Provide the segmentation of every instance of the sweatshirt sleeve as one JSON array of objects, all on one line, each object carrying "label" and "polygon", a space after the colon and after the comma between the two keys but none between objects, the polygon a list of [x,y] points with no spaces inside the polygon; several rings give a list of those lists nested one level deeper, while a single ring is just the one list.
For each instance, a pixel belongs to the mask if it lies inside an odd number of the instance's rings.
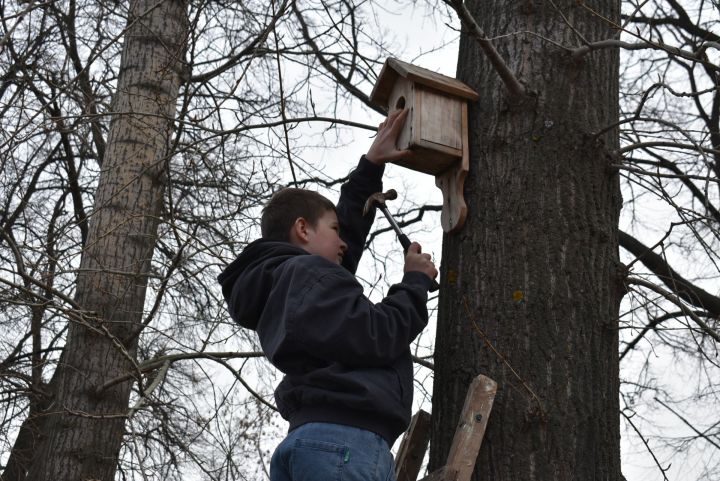
[{"label": "sweatshirt sleeve", "polygon": [[364,295],[362,287],[348,271],[333,266],[316,277],[314,283],[307,283],[291,308],[284,311],[271,335],[275,339],[263,346],[270,361],[282,370],[287,371],[294,369],[293,363],[295,359],[311,357],[321,363],[334,362],[351,367],[374,367],[385,366],[407,352],[411,343],[428,323],[427,292],[430,281],[429,277],[419,272],[406,273],[401,282],[392,286],[383,300],[375,305]]},{"label": "sweatshirt sleeve", "polygon": [[348,181],[341,187],[341,195],[336,209],[340,226],[340,236],[348,244],[348,249],[343,259],[343,266],[354,275],[362,254],[365,242],[373,223],[376,209],[374,208],[364,217],[363,210],[365,203],[370,195],[382,190],[382,176],[384,172],[384,165],[378,165],[374,164],[362,156],[357,167],[349,176]]}]

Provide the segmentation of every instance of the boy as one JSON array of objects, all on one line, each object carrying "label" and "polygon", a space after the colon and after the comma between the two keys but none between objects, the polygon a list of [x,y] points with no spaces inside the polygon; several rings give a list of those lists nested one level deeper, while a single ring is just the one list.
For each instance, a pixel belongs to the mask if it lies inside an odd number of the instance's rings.
[{"label": "boy", "polygon": [[338,207],[317,193],[300,189],[284,189],[274,195],[264,209],[261,224],[262,238],[248,245],[218,278],[233,319],[243,326],[257,331],[265,355],[285,375],[274,394],[279,411],[290,424],[290,432],[273,454],[270,470],[271,481],[394,481],[394,470],[390,447],[409,424],[413,389],[413,370],[409,345],[427,324],[427,292],[437,273],[429,255],[421,253],[419,244],[413,243],[406,254],[403,280],[392,286],[384,300],[374,305],[365,296],[354,274],[375,215],[362,216],[363,205],[370,195],[381,190],[384,163],[409,154],[396,149],[395,143],[408,111],[393,111],[381,125],[372,146],[342,187]]}]

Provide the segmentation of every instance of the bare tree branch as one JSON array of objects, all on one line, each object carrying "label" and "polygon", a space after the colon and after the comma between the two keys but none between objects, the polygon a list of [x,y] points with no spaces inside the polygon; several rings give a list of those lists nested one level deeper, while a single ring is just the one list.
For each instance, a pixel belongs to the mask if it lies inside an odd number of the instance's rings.
[{"label": "bare tree branch", "polygon": [[684,313],[698,325],[704,333],[708,335],[717,342],[720,342],[720,334],[717,332],[692,311],[685,306],[680,297],[671,292],[664,289],[646,280],[636,277],[627,277],[626,282],[630,284],[640,285],[656,292],[675,304],[682,309]]},{"label": "bare tree branch", "polygon": [[632,236],[620,230],[619,235],[620,246],[632,253],[679,298],[698,308],[706,310],[714,316],[720,317],[720,299],[686,280],[677,272],[660,256]]},{"label": "bare tree branch", "polygon": [[512,97],[519,99],[524,98],[527,94],[526,89],[507,65],[475,20],[472,14],[468,9],[464,2],[460,0],[442,0],[448,5],[453,8],[472,36],[474,37],[502,80]]}]

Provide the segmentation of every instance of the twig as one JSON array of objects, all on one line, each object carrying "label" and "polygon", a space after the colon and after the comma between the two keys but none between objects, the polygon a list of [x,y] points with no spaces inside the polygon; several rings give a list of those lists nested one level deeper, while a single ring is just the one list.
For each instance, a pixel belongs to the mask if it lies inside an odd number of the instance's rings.
[{"label": "twig", "polygon": [[620,164],[611,164],[611,167],[621,170],[623,170],[634,173],[659,178],[683,179],[692,180],[696,180],[710,182],[720,183],[720,178],[714,177],[691,175],[669,174],[664,174],[657,172],[653,172],[637,168],[630,167]]},{"label": "twig", "polygon": [[627,27],[630,22],[631,18],[635,16],[649,1],[650,0],[644,0],[643,2],[638,4],[635,9],[627,18],[621,29],[618,29],[616,33],[616,37],[619,37],[621,34]]},{"label": "twig", "polygon": [[127,417],[132,417],[146,402],[147,398],[162,382],[166,376],[167,373],[170,366],[170,362],[166,361],[161,368],[157,373],[152,383],[145,389],[141,392],[141,396],[136,403],[130,410]]},{"label": "twig", "polygon": [[412,355],[412,359],[415,363],[427,368],[431,370],[434,370],[434,364],[430,362],[415,355]]},{"label": "twig", "polygon": [[272,410],[278,413],[278,408],[264,399],[262,396],[253,389],[247,383],[242,377],[238,371],[228,364],[225,360],[218,358],[209,358],[215,361],[222,365],[227,369],[232,372],[236,379],[244,386],[246,390],[263,404]]},{"label": "twig", "polygon": [[[161,5],[163,2],[157,2],[128,23],[124,29],[111,39],[110,39],[106,45],[94,51],[92,56],[88,60],[85,70],[107,50],[113,46],[118,44],[119,40],[138,22],[142,21],[143,18]],[[24,129],[36,122],[38,117],[42,115],[45,109],[38,109],[34,114],[25,119],[23,123],[18,130]],[[57,100],[65,92],[61,89],[45,102],[48,105]],[[7,140],[0,144],[0,149],[7,147],[10,143],[17,140],[15,136],[8,136]],[[67,81],[68,85],[78,81],[82,72]]]},{"label": "twig", "polygon": [[[233,358],[242,358],[261,357],[265,355],[261,352],[193,352],[189,353],[184,353],[168,355],[150,359],[139,364],[137,369],[141,373],[145,373],[164,366],[166,364],[171,364],[177,361],[186,360],[205,359],[216,360],[220,358],[228,359]],[[105,382],[96,389],[96,394],[100,394],[103,391],[115,385],[135,378],[135,373],[128,373]]]},{"label": "twig", "polygon": [[469,309],[467,298],[463,296],[464,307],[469,318],[478,334],[483,340],[485,343],[495,354],[510,370],[524,388],[532,397],[536,401],[542,420],[548,419],[546,413],[539,398],[530,387],[527,383],[510,364],[507,360],[493,345],[474,319]]},{"label": "twig", "polygon": [[692,424],[681,415],[661,400],[656,397],[654,399],[663,406],[671,412],[682,421],[689,427],[700,437],[704,439],[718,449],[720,449],[720,445],[711,439],[704,433],[695,428]]},{"label": "twig", "polygon": [[372,104],[368,95],[366,94],[356,86],[336,68],[332,64],[323,54],[317,44],[313,39],[311,35],[307,24],[296,2],[292,1],[291,6],[299,22],[304,39],[310,47],[320,63],[330,75],[334,78],[336,82],[347,90],[351,94],[361,101],[366,105],[382,115],[387,115],[384,111],[376,105]]},{"label": "twig", "polygon": [[[285,107],[285,98],[283,84],[282,70],[278,38],[276,30],[276,24],[274,21],[272,28],[275,44],[277,66],[280,98],[280,111],[283,121],[282,125],[283,127],[286,153],[290,168],[291,173],[294,183],[297,183],[297,178],[295,173],[294,164],[291,157],[289,137]],[[279,18],[277,13],[275,11],[275,0],[272,0],[271,4],[274,18]]]},{"label": "twig", "polygon": [[622,411],[620,412],[627,421],[643,442],[646,448],[651,455],[661,472],[663,476],[664,481],[669,481],[665,473],[670,468],[671,464],[669,464],[667,468],[663,468],[648,443],[639,430],[631,420],[629,416]]},{"label": "twig", "polygon": [[68,409],[63,411],[57,412],[49,412],[43,413],[43,416],[48,416],[58,414],[68,414],[79,417],[91,419],[99,419],[103,420],[108,419],[124,419],[128,418],[128,414],[96,414],[88,413],[84,411],[74,410],[70,410]]},{"label": "twig", "polygon": [[673,46],[641,39],[638,43],[632,43],[614,39],[607,39],[590,43],[571,50],[571,56],[576,59],[592,51],[611,48],[620,48],[626,50],[643,50],[647,49],[663,51],[671,55],[695,62],[701,63],[710,69],[715,71],[720,70],[720,66],[716,65],[701,57],[702,53],[706,48],[719,45],[713,42],[709,42],[700,47],[697,52],[689,52]]},{"label": "twig", "polygon": [[629,284],[639,285],[647,288],[661,295],[679,307],[691,319],[707,334],[717,342],[720,342],[720,335],[716,332],[706,323],[684,304],[680,298],[674,294],[646,280],[636,277],[629,277],[625,280]]},{"label": "twig", "polygon": [[[712,41],[708,41],[704,43],[698,48],[698,49],[696,53],[698,55],[702,55],[706,49],[711,48],[720,49],[720,43]],[[720,68],[720,67],[714,66],[716,69]]]},{"label": "twig", "polygon": [[[649,331],[653,330],[662,323],[668,320],[677,318],[685,315],[685,311],[675,311],[655,318],[646,325],[643,328],[640,332],[634,339],[627,343],[626,347],[620,355],[618,360],[622,361],[627,354],[634,349],[637,344],[642,340]],[[706,312],[698,311],[693,311],[696,315],[709,317]]]},{"label": "twig", "polygon": [[621,155],[632,150],[649,148],[650,147],[662,147],[691,150],[696,151],[703,155],[706,153],[720,154],[720,149],[708,148],[704,148],[700,145],[686,144],[678,142],[658,141],[651,141],[647,142],[639,142],[625,146],[618,150],[617,153]]},{"label": "twig", "polygon": [[716,296],[693,284],[682,276],[669,265],[667,261],[653,251],[656,246],[661,245],[662,240],[650,248],[622,230],[618,232],[620,246],[637,257],[643,264],[681,299],[698,308],[706,310],[716,317],[720,317],[720,297]]},{"label": "twig", "polygon": [[669,53],[692,61],[701,63],[712,70],[720,70],[720,68],[704,59],[700,56],[709,47],[720,48],[720,43],[713,41],[707,41],[700,46],[696,52],[692,53],[686,52],[678,48],[642,39],[639,34],[626,28],[628,24],[634,17],[629,15],[624,24],[620,25],[587,5],[585,1],[579,1],[581,6],[606,22],[614,28],[618,30],[616,36],[624,32],[631,36],[639,39],[641,43],[633,44],[616,40],[606,40],[587,45],[576,49],[574,55],[582,55],[593,49],[600,48],[614,48],[618,47],[630,49],[638,49],[649,48],[663,50]]},{"label": "twig", "polygon": [[190,83],[201,83],[206,82],[223,73],[237,64],[244,57],[248,55],[256,55],[260,49],[260,45],[265,42],[270,32],[274,31],[276,23],[283,14],[287,4],[287,0],[280,6],[279,15],[275,14],[270,21],[258,35],[245,47],[239,52],[231,57],[224,63],[211,71],[205,72],[191,76],[189,80]]},{"label": "twig", "polygon": [[580,31],[578,31],[572,23],[565,15],[562,11],[555,3],[553,0],[549,0],[550,3],[563,20],[563,21],[572,32],[586,45],[591,44]]},{"label": "twig", "polygon": [[4,51],[5,44],[11,39],[13,34],[15,30],[22,22],[25,16],[31,11],[35,8],[39,7],[43,7],[48,5],[52,2],[44,2],[37,5],[34,0],[31,0],[28,4],[25,9],[14,15],[10,15],[5,18],[5,20],[10,20],[16,18],[18,19],[7,32],[0,39],[0,52]]},{"label": "twig", "polygon": [[[260,129],[264,129],[289,124],[308,122],[323,122],[354,127],[374,132],[377,132],[377,125],[371,125],[339,118],[313,115],[312,116],[289,118],[255,124],[243,124],[233,129],[215,129],[200,125],[196,122],[191,120],[175,119],[175,122],[179,125],[192,127],[196,131],[208,132],[213,135],[202,139],[207,140],[217,137],[232,134],[238,134],[245,131]],[[147,112],[109,112],[94,114],[63,115],[62,119],[85,119],[89,120],[99,117],[117,118],[124,115],[140,115],[150,117],[159,115]],[[26,141],[26,137],[18,140]]]}]

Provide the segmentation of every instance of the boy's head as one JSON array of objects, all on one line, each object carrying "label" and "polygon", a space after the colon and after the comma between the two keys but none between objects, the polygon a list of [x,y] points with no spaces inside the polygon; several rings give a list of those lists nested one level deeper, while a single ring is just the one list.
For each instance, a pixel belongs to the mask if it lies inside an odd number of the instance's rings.
[{"label": "boy's head", "polygon": [[315,192],[303,189],[291,188],[286,188],[274,194],[263,210],[261,222],[261,229],[262,237],[270,240],[285,241],[301,247],[310,253],[322,256],[332,262],[340,264],[347,247],[340,237],[338,220],[334,204],[323,196]]}]

